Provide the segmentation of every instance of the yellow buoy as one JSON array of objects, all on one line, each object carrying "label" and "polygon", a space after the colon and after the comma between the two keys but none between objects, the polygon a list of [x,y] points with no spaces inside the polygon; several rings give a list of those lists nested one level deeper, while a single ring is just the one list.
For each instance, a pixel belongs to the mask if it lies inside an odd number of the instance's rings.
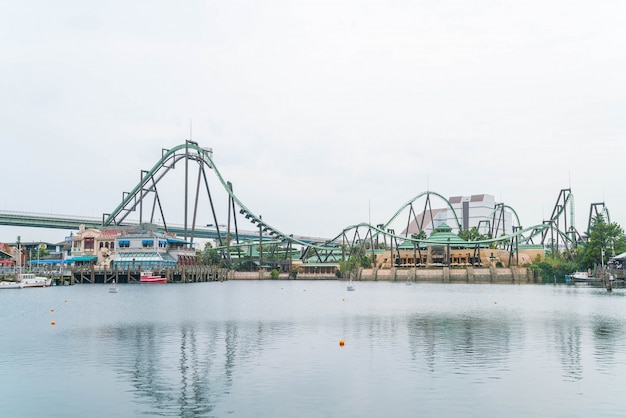
[{"label": "yellow buoy", "polygon": [[57,323],[55,321],[51,321],[51,325],[55,325]]},{"label": "yellow buoy", "polygon": [[495,302],[494,300],[494,304],[497,304],[496,300]]},{"label": "yellow buoy", "polygon": [[344,346],[345,343],[344,340],[340,340],[339,343],[340,346]]},{"label": "yellow buoy", "polygon": [[53,312],[54,312],[54,308],[51,308],[50,311]]}]

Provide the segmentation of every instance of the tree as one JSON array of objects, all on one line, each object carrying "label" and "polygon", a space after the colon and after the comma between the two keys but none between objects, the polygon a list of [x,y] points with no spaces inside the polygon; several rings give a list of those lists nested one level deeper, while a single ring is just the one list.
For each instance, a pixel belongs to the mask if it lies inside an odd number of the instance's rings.
[{"label": "tree", "polygon": [[616,223],[607,223],[601,213],[592,219],[592,223],[589,232],[589,240],[583,245],[583,249],[579,252],[580,262],[583,267],[588,268],[592,268],[597,264],[606,263],[609,258],[626,250],[626,242],[623,229]]},{"label": "tree", "polygon": [[425,231],[423,230],[421,230],[417,233],[412,234],[412,238],[418,240],[423,240],[427,239],[427,235]]},{"label": "tree", "polygon": [[211,242],[206,242],[202,254],[202,263],[210,265],[216,265],[220,263],[220,256],[217,250],[213,248]]},{"label": "tree", "polygon": [[344,277],[356,276],[359,268],[370,268],[372,264],[372,257],[365,254],[364,249],[359,245],[350,248],[350,253],[347,260],[339,262],[340,270],[339,269],[340,274]]},{"label": "tree", "polygon": [[466,241],[472,241],[483,240],[487,239],[484,235],[479,232],[477,227],[472,227],[471,229],[467,230],[463,230],[459,231],[458,236]]}]

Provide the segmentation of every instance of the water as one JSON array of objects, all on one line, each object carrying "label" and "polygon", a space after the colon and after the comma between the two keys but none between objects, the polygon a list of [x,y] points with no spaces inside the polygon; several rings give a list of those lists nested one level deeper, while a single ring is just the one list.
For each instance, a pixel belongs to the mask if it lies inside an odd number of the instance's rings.
[{"label": "water", "polygon": [[148,285],[119,285],[119,293],[109,294],[107,285],[81,285],[40,289],[3,290],[0,294],[0,417],[134,417],[157,416],[206,417],[487,417],[600,417],[623,416],[626,405],[626,291],[607,292],[601,289],[560,286],[463,285],[356,282],[356,292],[346,292],[346,282],[272,281],[234,281],[219,283]]}]

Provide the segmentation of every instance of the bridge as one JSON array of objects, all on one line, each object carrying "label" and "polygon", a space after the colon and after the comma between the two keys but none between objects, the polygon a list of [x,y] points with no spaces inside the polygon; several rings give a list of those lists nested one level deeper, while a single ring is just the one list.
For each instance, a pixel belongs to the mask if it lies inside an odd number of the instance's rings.
[{"label": "bridge", "polygon": [[[78,230],[82,225],[86,228],[102,228],[103,224],[101,219],[93,217],[84,217],[68,215],[51,214],[0,210],[0,225],[51,229]],[[204,239],[219,240],[217,228],[205,226],[196,228],[195,233],[195,237]],[[328,241],[327,238],[305,236],[301,235],[294,235],[294,238],[305,243],[319,243]],[[252,230],[244,231],[242,229],[239,233],[239,237],[244,240],[252,240],[259,239],[259,232]],[[167,232],[173,233],[179,235],[184,235],[185,231],[184,226],[174,224],[168,226]],[[116,226],[134,229],[139,228],[141,224],[134,222],[122,222]],[[165,232],[164,228],[159,225],[150,225],[155,231]],[[228,233],[225,231],[220,231],[221,239],[225,239]],[[272,237],[263,233],[264,238],[270,239]]]},{"label": "bridge", "polygon": [[[108,213],[103,213],[101,218],[4,211],[0,211],[0,225],[78,230],[81,225],[87,228],[137,228],[147,225],[156,230],[176,234],[189,241],[199,238],[215,240],[223,260],[231,260],[231,253],[244,243],[257,242],[257,244],[277,246],[288,252],[294,246],[299,248],[301,261],[336,262],[350,255],[356,247],[361,252],[381,247],[398,249],[400,243],[417,248],[434,244],[422,234],[408,233],[408,224],[413,221],[423,231],[423,217],[419,220],[417,214],[432,211],[431,199],[438,199],[452,211],[459,230],[461,226],[450,202],[441,195],[431,191],[419,193],[402,206],[386,223],[377,225],[361,224],[348,226],[332,238],[310,237],[286,233],[265,221],[238,198],[231,183],[225,180],[214,162],[212,149],[202,147],[192,140],[169,149],[162,149],[160,157],[149,170],[140,170],[139,181],[130,191],[122,193],[122,201]],[[562,189],[550,219],[540,224],[522,228],[519,217],[513,208],[501,203],[494,208],[486,230],[487,239],[470,242],[476,247],[498,245],[515,253],[519,244],[546,244],[569,248],[582,238],[573,227],[573,196],[570,189]],[[516,219],[515,231],[502,236],[495,236],[505,211],[512,212]],[[167,182],[176,168],[183,168],[184,187],[168,187]],[[601,209],[608,219],[608,212],[603,206]],[[175,189],[180,195],[172,196]]]}]

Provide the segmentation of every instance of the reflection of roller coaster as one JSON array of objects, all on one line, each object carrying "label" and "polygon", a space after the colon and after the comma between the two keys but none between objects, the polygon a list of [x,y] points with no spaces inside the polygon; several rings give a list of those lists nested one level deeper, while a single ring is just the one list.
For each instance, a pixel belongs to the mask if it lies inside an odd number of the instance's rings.
[{"label": "reflection of roller coaster", "polygon": [[[255,260],[259,265],[286,266],[296,257],[302,262],[336,262],[350,256],[355,248],[372,251],[376,248],[398,248],[400,244],[407,246],[421,247],[433,244],[421,234],[408,234],[408,228],[404,228],[404,233],[396,233],[393,225],[406,216],[407,225],[413,221],[423,232],[425,215],[420,218],[416,214],[432,211],[431,199],[435,197],[443,201],[451,213],[457,228],[462,229],[459,219],[450,202],[441,195],[431,191],[420,193],[401,207],[386,223],[374,226],[366,223],[350,226],[332,239],[316,241],[288,234],[269,224],[243,204],[235,194],[231,183],[224,180],[212,159],[212,151],[191,141],[168,150],[164,149],[160,159],[150,171],[142,170],[139,183],[130,193],[124,193],[122,202],[112,213],[103,215],[103,226],[123,225],[131,213],[139,212],[139,223],[157,224],[166,231],[171,230],[165,218],[169,215],[157,187],[168,173],[183,161],[185,174],[183,203],[184,222],[182,231],[186,239],[193,240],[206,225],[214,228],[214,237],[223,261],[229,265],[239,260]],[[573,196],[570,189],[562,190],[549,220],[534,226],[522,228],[519,217],[512,207],[500,203],[495,206],[489,218],[482,227],[489,238],[471,242],[468,247],[497,246],[508,249],[512,255],[516,253],[520,244],[539,244],[565,248],[568,252],[571,246],[584,239],[574,228]],[[495,236],[495,231],[504,231],[504,215],[507,210],[514,216],[517,225],[510,225],[512,233]],[[189,182],[190,164],[198,165],[195,185]],[[215,179],[207,175],[207,170],[213,170]],[[423,198],[423,208],[416,208]],[[180,211],[180,205],[173,212]]]}]

